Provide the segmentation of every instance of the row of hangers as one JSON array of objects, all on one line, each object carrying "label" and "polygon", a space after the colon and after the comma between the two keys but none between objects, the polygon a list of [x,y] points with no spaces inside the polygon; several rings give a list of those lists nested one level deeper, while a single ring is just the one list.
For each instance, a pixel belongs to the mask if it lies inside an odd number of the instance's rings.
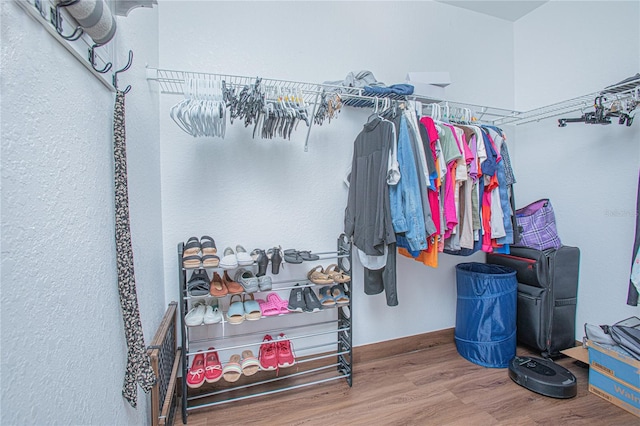
[{"label": "row of hangers", "polygon": [[[278,87],[273,87],[268,95],[260,118],[262,126],[260,134],[262,138],[273,139],[276,135],[289,140],[293,130],[297,128],[298,124],[302,121],[309,127],[311,125],[310,120],[309,105],[305,102],[303,94],[298,90]],[[254,137],[259,124],[257,122],[254,131]]]},{"label": "row of hangers", "polygon": [[339,93],[335,92],[331,92],[327,93],[327,91],[323,89],[322,93],[321,93],[318,107],[314,116],[314,124],[322,125],[326,119],[330,123],[332,119],[336,119],[341,111],[342,105],[343,107],[342,99]]},{"label": "row of hangers", "polygon": [[186,79],[183,87],[185,99],[172,107],[169,115],[183,131],[195,137],[217,137],[224,138],[226,130],[226,110],[228,109],[229,120],[233,124],[234,120],[241,120],[246,127],[253,125],[253,138],[258,133],[262,138],[271,139],[277,136],[288,139],[301,121],[310,126],[311,115],[307,104],[301,91],[295,88],[271,87],[263,87],[260,77],[252,84],[248,84],[239,89],[237,85],[227,83],[223,80],[203,79]]},{"label": "row of hangers", "polygon": [[224,138],[226,129],[226,111],[222,88],[222,81],[197,79],[187,79],[183,87],[185,99],[173,106],[170,110],[170,115],[173,120],[179,127],[183,131],[195,137],[217,137]]}]

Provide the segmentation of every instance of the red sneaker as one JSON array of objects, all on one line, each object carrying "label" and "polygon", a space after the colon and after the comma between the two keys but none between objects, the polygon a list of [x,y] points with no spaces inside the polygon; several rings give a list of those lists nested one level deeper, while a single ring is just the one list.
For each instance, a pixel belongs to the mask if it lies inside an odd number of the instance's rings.
[{"label": "red sneaker", "polygon": [[278,366],[277,351],[276,345],[273,341],[272,337],[267,334],[264,338],[259,350],[259,360],[260,366],[262,370],[276,370]]},{"label": "red sneaker", "polygon": [[293,366],[295,363],[295,357],[292,349],[291,342],[285,334],[281,333],[278,337],[277,344],[277,364],[279,368],[283,368]]},{"label": "red sneaker", "polygon": [[207,352],[205,359],[204,376],[207,383],[213,383],[218,381],[222,376],[222,367],[217,354],[216,349],[212,347],[207,350],[214,352]]},{"label": "red sneaker", "polygon": [[203,353],[197,353],[193,359],[192,365],[188,372],[187,377],[187,383],[188,387],[193,388],[199,388],[204,383],[205,379],[204,373],[205,371],[205,358]]}]

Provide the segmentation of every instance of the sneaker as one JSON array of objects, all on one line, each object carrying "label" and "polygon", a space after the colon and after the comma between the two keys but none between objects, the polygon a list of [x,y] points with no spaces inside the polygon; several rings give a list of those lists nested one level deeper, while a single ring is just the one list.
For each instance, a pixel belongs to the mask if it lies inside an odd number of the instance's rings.
[{"label": "sneaker", "polygon": [[306,307],[305,299],[303,293],[303,289],[296,284],[295,288],[291,289],[289,300],[287,307],[288,311],[295,312],[303,312],[307,310],[307,305]]},{"label": "sneaker", "polygon": [[191,310],[186,314],[185,319],[185,324],[190,327],[197,326],[203,324],[206,310],[206,304],[202,301],[197,301],[193,306]]},{"label": "sneaker", "polygon": [[204,383],[205,379],[205,358],[203,353],[199,353],[194,356],[192,364],[187,374],[187,383],[188,387],[193,388],[199,388]]},{"label": "sneaker", "polygon": [[238,261],[236,255],[234,251],[231,247],[227,247],[224,251],[224,255],[222,259],[221,259],[219,263],[219,267],[226,270],[230,269],[234,269],[238,267]]},{"label": "sneaker", "polygon": [[317,312],[323,309],[322,305],[315,293],[308,287],[303,290],[306,307],[306,312]]},{"label": "sneaker", "polygon": [[295,363],[295,357],[292,348],[291,342],[285,334],[281,333],[277,339],[277,364],[279,368],[283,368],[293,366]]},{"label": "sneaker", "polygon": [[221,322],[223,318],[221,313],[217,305],[215,306],[205,305],[205,311],[203,319],[203,323],[207,325]]},{"label": "sneaker", "polygon": [[259,291],[259,281],[252,271],[244,268],[239,268],[236,272],[234,279],[236,282],[240,283],[246,293],[253,293]]},{"label": "sneaker", "polygon": [[277,350],[276,343],[273,342],[273,338],[267,334],[264,338],[259,350],[259,356],[258,356],[261,369],[264,370],[276,370],[279,364],[278,361]]},{"label": "sneaker", "polygon": [[272,281],[271,277],[264,275],[262,276],[258,276],[258,280],[259,290],[262,291],[268,291],[272,289]]}]

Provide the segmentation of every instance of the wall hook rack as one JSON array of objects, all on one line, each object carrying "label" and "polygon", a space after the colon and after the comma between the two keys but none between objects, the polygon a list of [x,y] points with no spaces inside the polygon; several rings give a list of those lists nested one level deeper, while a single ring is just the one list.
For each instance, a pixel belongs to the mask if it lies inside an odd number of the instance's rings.
[{"label": "wall hook rack", "polygon": [[[116,91],[121,90],[118,87],[118,74],[126,71],[131,67],[133,59],[133,54],[132,50],[129,50],[128,62],[127,63],[123,68],[116,71],[115,71],[113,75],[112,80],[113,85],[116,90]],[[131,89],[131,85],[127,85],[127,86],[123,91],[124,95],[125,94],[129,93]]]},{"label": "wall hook rack", "polygon": [[105,73],[112,69],[112,62],[107,62],[103,68],[101,69],[97,69],[96,67],[95,54],[95,49],[104,45],[102,44],[93,43],[89,49],[89,61],[92,67],[96,72],[101,73]]},{"label": "wall hook rack", "polygon": [[83,27],[79,26],[75,27],[73,33],[69,35],[64,35],[62,25],[62,17],[60,11],[61,7],[67,7],[76,4],[81,0],[69,0],[67,1],[62,1],[55,5],[55,9],[51,8],[51,15],[50,19],[55,28],[57,33],[64,39],[70,41],[75,41],[79,39],[84,33]]}]

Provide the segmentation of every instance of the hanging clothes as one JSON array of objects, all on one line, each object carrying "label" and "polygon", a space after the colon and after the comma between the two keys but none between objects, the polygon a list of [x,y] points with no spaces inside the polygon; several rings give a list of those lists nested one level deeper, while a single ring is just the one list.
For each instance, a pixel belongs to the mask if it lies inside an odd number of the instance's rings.
[{"label": "hanging clothes", "polygon": [[353,240],[354,246],[368,256],[386,256],[385,267],[373,269],[364,268],[364,294],[374,295],[385,291],[388,306],[398,306],[395,262],[396,250],[395,244],[396,238],[393,228],[390,206],[389,186],[387,180],[393,161],[388,161],[395,150],[394,146],[396,131],[393,123],[378,116],[364,125],[354,143],[354,150],[349,180],[349,191],[344,223],[345,234]]},{"label": "hanging clothes", "polygon": [[392,224],[389,197],[389,192],[386,182],[389,160],[389,153],[392,148],[391,144],[393,140],[393,124],[380,118],[376,118],[364,125],[362,130],[355,140],[351,171],[349,179],[349,191],[347,205],[345,210],[344,229],[346,235],[353,238],[354,245],[368,255],[379,256],[384,254],[384,246],[395,242],[395,235]]},{"label": "hanging clothes", "polygon": [[[366,124],[354,143],[354,154],[348,203],[345,213],[345,233],[352,236],[365,268],[364,280],[365,294],[378,294],[385,291],[389,307],[397,305],[396,266],[395,252],[432,267],[437,267],[439,254],[469,255],[478,251],[508,253],[510,245],[515,242],[513,186],[515,179],[508,155],[505,132],[494,126],[441,122],[427,116],[418,118],[413,110],[397,104]],[[396,161],[388,154],[398,152]],[[386,246],[387,259],[382,256]],[[388,193],[388,200],[384,194],[385,189]]]},{"label": "hanging clothes", "polygon": [[127,364],[122,393],[131,406],[135,408],[137,404],[137,385],[139,384],[144,392],[148,393],[156,382],[156,378],[150,364],[150,360],[146,351],[137,298],[129,217],[125,124],[125,93],[117,90],[114,114],[115,210],[115,232],[118,285],[126,341],[128,349],[127,354]]}]

